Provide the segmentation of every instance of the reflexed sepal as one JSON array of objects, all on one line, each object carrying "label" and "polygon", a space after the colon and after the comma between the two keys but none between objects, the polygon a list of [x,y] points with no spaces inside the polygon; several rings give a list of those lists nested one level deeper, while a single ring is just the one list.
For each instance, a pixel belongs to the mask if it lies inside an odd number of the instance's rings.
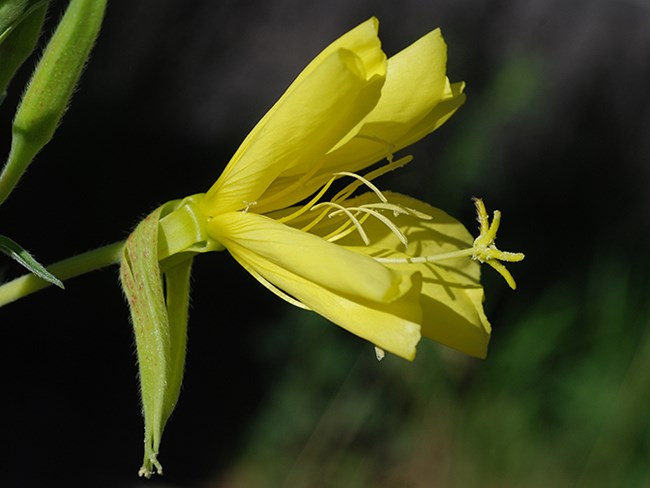
[{"label": "reflexed sepal", "polygon": [[145,425],[144,460],[139,472],[140,476],[150,477],[154,473],[162,474],[162,467],[157,458],[164,427],[178,400],[182,381],[186,351],[190,272],[193,256],[197,253],[216,249],[216,243],[207,237],[204,221],[193,212],[194,202],[201,195],[167,203],[155,210],[140,223],[126,241],[120,271],[121,283],[129,304],[136,342],[139,367],[142,404]]},{"label": "reflexed sepal", "polygon": [[[155,472],[162,474],[162,468],[157,459],[162,434],[166,422],[178,399],[183,372],[186,340],[187,314],[191,258],[182,261],[163,275],[158,260],[158,227],[163,207],[160,207],[141,222],[127,241],[120,271],[121,282],[130,307],[136,342],[139,367],[143,414],[145,422],[144,457],[143,465],[138,474],[149,478]],[[163,278],[167,286],[167,297],[164,289]]]}]

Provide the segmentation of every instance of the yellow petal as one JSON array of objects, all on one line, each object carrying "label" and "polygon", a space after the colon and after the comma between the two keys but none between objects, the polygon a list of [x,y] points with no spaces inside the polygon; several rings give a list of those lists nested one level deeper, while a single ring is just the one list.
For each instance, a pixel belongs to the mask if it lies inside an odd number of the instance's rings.
[{"label": "yellow petal", "polygon": [[255,139],[259,130],[266,125],[267,121],[282,104],[282,102],[292,94],[308,76],[312,74],[326,59],[337,51],[342,49],[353,52],[361,61],[368,79],[377,76],[385,78],[386,72],[386,57],[381,48],[381,44],[377,35],[378,29],[378,19],[372,17],[331,43],[308,64],[275,104],[265,115],[248,135],[239,148],[233,159],[237,159],[238,155],[246,150],[251,141]]},{"label": "yellow petal", "polygon": [[208,224],[208,234],[232,253],[255,256],[248,259],[258,259],[262,262],[269,263],[312,282],[336,292],[366,300],[380,302],[390,302],[404,295],[412,286],[408,273],[396,272],[364,255],[357,254],[313,235],[287,226],[267,217],[255,213],[229,212],[214,217]]},{"label": "yellow petal", "polygon": [[[338,155],[334,153],[330,154],[331,158],[351,159],[350,155],[354,154],[354,159],[361,159],[373,162],[385,156],[393,148],[386,145],[394,146],[395,142],[406,133],[439,103],[443,95],[446,78],[447,47],[442,37],[440,29],[436,29],[418,40],[388,60],[387,74],[380,101],[370,114],[363,121],[355,136],[365,141],[374,140],[375,144],[366,146],[360,155],[358,147],[347,149]],[[383,147],[379,141],[384,141]]]},{"label": "yellow petal", "polygon": [[381,48],[381,44],[377,35],[378,31],[378,21],[376,17],[372,17],[340,37],[329,45],[310,62],[303,70],[292,85],[287,91],[284,96],[288,95],[296,84],[309,74],[323,61],[334,52],[340,49],[344,49],[354,52],[360,59],[369,78],[377,75],[383,77],[386,75],[386,57]]},{"label": "yellow petal", "polygon": [[[321,167],[308,184],[293,192],[297,201],[310,195],[327,181],[333,173],[343,171],[355,172],[367,167],[424,137],[444,123],[465,100],[462,90],[464,83],[450,85],[446,75],[447,48],[440,31],[436,29],[388,60],[386,79],[379,103],[358,126],[351,130],[325,158]],[[293,183],[295,175],[285,173],[273,183],[268,192],[280,192]]]},{"label": "yellow petal", "polygon": [[[421,337],[420,325],[422,314],[419,302],[421,281],[418,274],[411,274],[411,287],[407,294],[389,303],[371,302],[331,291],[319,285],[296,276],[290,276],[285,273],[277,273],[277,269],[267,269],[265,277],[315,311],[337,325],[383,349],[406,359],[413,360],[416,353],[416,347]],[[241,256],[234,257],[241,262]]]},{"label": "yellow petal", "polygon": [[396,151],[409,146],[418,141],[441,126],[464,104],[466,97],[463,92],[465,85],[464,81],[451,84],[446,79],[445,89],[441,101],[417,124],[412,127],[395,142]]},{"label": "yellow petal", "polygon": [[[491,328],[483,310],[483,290],[480,283],[480,265],[466,256],[433,263],[411,264],[385,264],[397,271],[418,270],[422,276],[421,304],[423,312],[422,335],[472,356],[484,358],[487,351]],[[423,220],[410,215],[389,216],[408,240],[408,249],[404,248],[398,236],[378,220],[370,218],[364,222],[363,227],[370,241],[369,247],[364,245],[356,232],[336,242],[356,252],[379,258],[397,258],[434,255],[470,248],[474,239],[462,224],[442,211],[410,197],[390,192],[383,192],[389,202],[413,209],[431,216],[432,220]],[[325,234],[341,223],[339,219],[326,219],[323,224],[311,231]],[[376,201],[375,194],[365,194],[346,203],[349,207]]]},{"label": "yellow petal", "polygon": [[209,232],[224,245],[240,264],[266,285],[270,283],[295,299],[338,325],[384,349],[407,359],[414,359],[416,345],[420,338],[421,309],[418,303],[421,285],[419,273],[391,271],[366,256],[357,254],[311,235],[285,226],[260,215],[243,213],[228,213],[214,218],[209,225]]},{"label": "yellow petal", "polygon": [[203,211],[210,216],[225,211],[244,209],[247,205],[259,200],[271,182],[282,173],[288,171],[306,174],[347,133],[363,119],[377,103],[385,77],[385,58],[376,35],[376,22],[371,19],[332,44],[305,69],[287,91],[250,133],[235,154],[219,179],[208,192],[203,202]]}]

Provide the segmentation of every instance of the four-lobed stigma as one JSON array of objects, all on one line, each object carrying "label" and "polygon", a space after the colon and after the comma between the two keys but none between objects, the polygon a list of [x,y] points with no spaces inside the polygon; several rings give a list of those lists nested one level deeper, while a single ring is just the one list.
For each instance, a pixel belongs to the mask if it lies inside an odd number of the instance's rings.
[{"label": "four-lobed stigma", "polygon": [[[430,220],[432,217],[415,209],[393,203],[371,182],[376,178],[411,161],[412,157],[408,156],[394,162],[390,158],[388,164],[362,176],[351,172],[340,172],[332,174],[331,178],[311,200],[291,213],[278,219],[279,221],[308,232],[326,217],[330,218],[343,216],[347,219],[340,226],[323,237],[330,242],[335,242],[356,231],[366,246],[371,245],[371,241],[364,229],[364,222],[371,217],[377,219],[393,233],[406,248],[408,244],[408,237],[394,221],[401,215],[407,215],[423,220]],[[480,225],[479,232],[471,247],[433,255],[392,258],[374,257],[377,262],[397,264],[416,264],[437,262],[462,257],[466,257],[489,265],[501,275],[512,289],[516,289],[516,282],[502,262],[520,262],[526,257],[523,253],[502,251],[496,247],[495,241],[501,218],[500,210],[494,211],[491,224],[483,199],[473,198],[477,213],[477,219]],[[348,205],[347,201],[360,186],[366,186],[376,197],[376,202],[366,203],[359,205]],[[349,177],[355,180],[341,190],[329,201],[319,201],[335,181],[342,177]]]}]

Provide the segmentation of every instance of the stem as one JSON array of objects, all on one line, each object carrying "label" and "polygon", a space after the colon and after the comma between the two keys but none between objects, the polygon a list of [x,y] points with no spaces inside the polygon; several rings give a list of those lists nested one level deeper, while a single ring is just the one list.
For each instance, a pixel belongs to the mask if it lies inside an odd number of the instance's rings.
[{"label": "stem", "polygon": [[[47,267],[50,272],[62,281],[120,262],[125,241],[120,241],[60,261]],[[27,274],[15,279],[0,286],[0,307],[47,287],[51,284],[31,274]]]}]

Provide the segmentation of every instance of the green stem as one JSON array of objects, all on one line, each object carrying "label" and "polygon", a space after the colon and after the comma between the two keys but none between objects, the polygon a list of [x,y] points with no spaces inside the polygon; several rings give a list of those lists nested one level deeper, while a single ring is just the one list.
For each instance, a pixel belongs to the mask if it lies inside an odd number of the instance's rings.
[{"label": "green stem", "polygon": [[[50,272],[62,281],[120,262],[125,241],[120,241],[60,261],[47,267]],[[0,286],[0,307],[24,297],[39,290],[47,287],[51,284],[31,274],[27,274],[15,279]]]}]

